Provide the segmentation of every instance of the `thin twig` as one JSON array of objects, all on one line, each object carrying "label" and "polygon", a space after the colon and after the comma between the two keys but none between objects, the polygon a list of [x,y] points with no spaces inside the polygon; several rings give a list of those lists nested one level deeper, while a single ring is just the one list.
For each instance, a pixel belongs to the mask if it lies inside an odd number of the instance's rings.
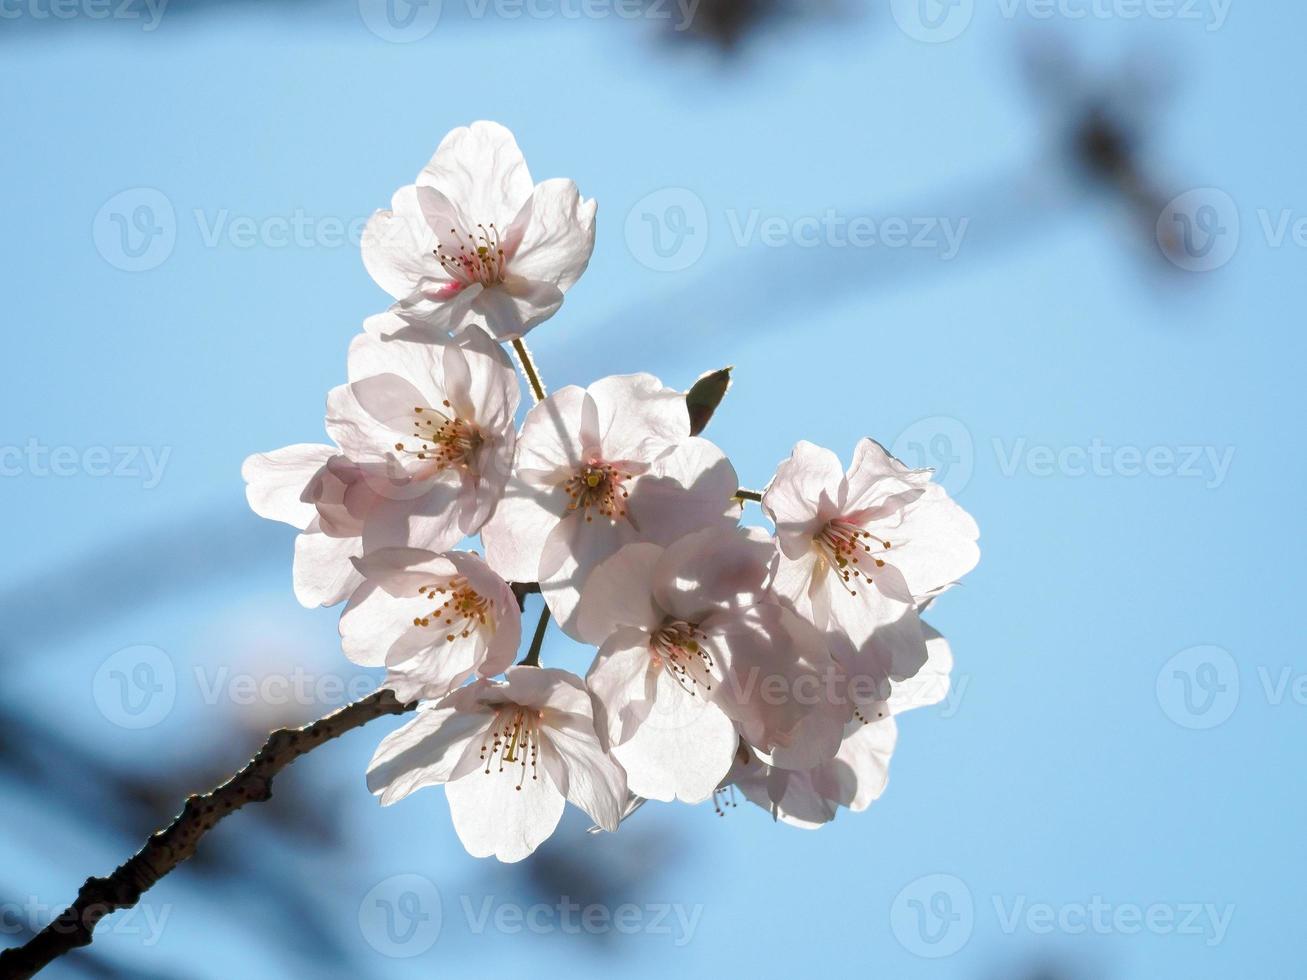
[{"label": "thin twig", "polygon": [[752,501],[761,503],[763,495],[759,492],[743,488],[739,488],[734,495],[735,499],[743,501]]},{"label": "thin twig", "polygon": [[536,582],[511,582],[510,587],[517,600],[520,609],[524,611],[526,596],[532,594],[538,594],[540,591],[540,585]]},{"label": "thin twig", "polygon": [[295,759],[321,745],[378,717],[405,713],[416,708],[416,703],[401,704],[391,690],[382,690],[343,707],[304,727],[274,731],[247,766],[207,794],[190,797],[171,825],[151,836],[137,853],[108,876],[86,880],[73,903],[23,946],[0,951],[0,978],[29,978],[62,954],[91,943],[96,925],[107,914],[136,905],[151,886],[195,853],[201,838],[223,818],[250,802],[265,802],[271,795],[273,778]]},{"label": "thin twig", "polygon": [[547,604],[543,606],[527,656],[518,665],[538,667],[543,640],[550,620],[550,610]]},{"label": "thin twig", "polygon": [[512,344],[522,371],[529,384],[535,403],[543,401],[546,397],[546,392],[538,371],[531,354],[521,338],[512,340]]}]

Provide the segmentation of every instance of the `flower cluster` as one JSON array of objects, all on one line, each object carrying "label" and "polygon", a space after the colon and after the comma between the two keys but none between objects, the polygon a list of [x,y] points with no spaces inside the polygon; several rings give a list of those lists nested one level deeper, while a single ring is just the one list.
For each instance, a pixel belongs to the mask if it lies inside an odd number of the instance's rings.
[{"label": "flower cluster", "polygon": [[[727,455],[700,435],[705,413],[651,374],[613,376],[546,396],[521,338],[557,311],[594,249],[595,207],[569,179],[533,183],[513,136],[498,124],[479,122],[449,134],[419,177],[371,220],[362,246],[366,268],[397,302],[368,321],[349,349],[347,383],[328,393],[325,424],[332,445],[297,445],[250,457],[243,468],[251,507],[260,515],[296,526],[294,591],[306,606],[347,603],[339,623],[344,652],[354,663],[386,669],[384,685],[418,708],[413,718],[382,741],[368,770],[368,785],[386,805],[428,785],[444,785],[456,830],[470,854],[520,861],[552,834],[569,800],[609,832],[646,800],[719,803],[736,791],[788,824],[812,828],[832,819],[840,807],[862,811],[883,791],[896,735],[894,714],[944,697],[952,659],[946,642],[919,619],[923,608],[977,564],[977,526],[923,470],[909,469],[868,438],[857,444],[847,470],[833,452],[801,441],[761,495],[742,491]],[[597,652],[585,677],[538,664],[548,619]],[[525,596],[539,590],[546,606],[528,653],[518,662]],[[535,402],[518,426],[521,385],[503,342],[514,346]],[[740,524],[745,500],[757,500],[775,532]]]}]

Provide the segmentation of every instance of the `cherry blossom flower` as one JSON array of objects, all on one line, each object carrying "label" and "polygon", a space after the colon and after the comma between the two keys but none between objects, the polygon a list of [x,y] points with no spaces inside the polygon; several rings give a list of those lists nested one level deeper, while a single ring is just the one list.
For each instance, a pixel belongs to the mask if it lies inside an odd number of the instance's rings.
[{"label": "cherry blossom flower", "polygon": [[728,796],[731,785],[738,788],[748,800],[768,811],[778,820],[805,829],[814,829],[835,818],[840,806],[859,813],[881,796],[887,784],[890,759],[898,739],[895,717],[905,711],[939,702],[948,694],[948,675],[954,660],[946,639],[924,623],[929,659],[913,679],[897,684],[888,700],[877,705],[868,718],[861,717],[850,720],[834,759],[807,770],[795,771],[769,765],[743,744],[737,751],[733,766],[718,792],[718,799]]},{"label": "cherry blossom flower", "polygon": [[363,521],[381,498],[359,466],[328,445],[301,444],[250,456],[243,464],[242,475],[247,484],[247,498],[252,510],[260,516],[290,524],[303,532],[296,538],[293,577],[295,595],[304,606],[332,605],[346,599],[363,580],[349,560],[362,552]]},{"label": "cherry blossom flower", "polygon": [[393,197],[391,210],[378,211],[368,223],[362,242],[364,264],[377,283],[399,301],[399,306],[424,321],[433,332],[456,331],[469,322],[482,322],[497,340],[517,339],[560,309],[565,293],[584,273],[594,246],[596,202],[582,198],[572,180],[554,179],[535,185],[513,135],[501,125],[484,121],[450,131],[414,184],[401,188]]},{"label": "cherry blossom flower", "polygon": [[514,419],[521,394],[516,376],[504,351],[478,328],[469,328],[456,343],[447,340],[430,343],[379,339],[376,324],[400,321],[393,313],[372,318],[369,332],[356,337],[349,351],[349,384],[334,389],[329,396],[327,430],[348,457],[355,461],[381,499],[368,512],[362,532],[364,550],[409,545],[440,551],[479,530],[502,494],[509,477],[515,439]]},{"label": "cherry blossom flower", "polygon": [[[913,676],[926,661],[926,647],[917,612],[920,603],[944,590],[977,564],[979,554],[975,521],[930,480],[930,470],[910,470],[869,438],[857,445],[852,464],[846,474],[834,453],[807,442],[798,442],[790,458],[782,463],[763,496],[763,507],[776,526],[780,563],[773,587],[826,634],[834,652],[850,673],[899,681]],[[884,698],[887,687],[875,695]]]},{"label": "cherry blossom flower", "polygon": [[736,473],[724,454],[708,440],[689,437],[689,421],[683,395],[667,388],[648,373],[603,378],[586,389],[570,386],[559,390],[529,411],[519,437],[514,474],[496,511],[481,531],[489,565],[509,581],[539,581],[552,613],[566,629],[575,629],[573,618],[582,587],[591,569],[625,544],[640,540],[666,545],[688,533],[710,526],[734,526],[738,516]]},{"label": "cherry blossom flower", "polygon": [[746,609],[763,597],[771,556],[770,542],[736,529],[708,529],[685,537],[666,549],[650,543],[630,543],[596,567],[580,597],[574,636],[600,648],[585,681],[594,696],[598,729],[628,773],[629,790],[643,798],[694,803],[708,798],[730,767],[738,739],[734,724],[715,701],[722,689],[723,652],[719,648],[731,621],[747,617]]},{"label": "cherry blossom flower", "polygon": [[494,856],[504,862],[516,862],[530,855],[557,828],[566,799],[584,811],[603,829],[615,832],[627,804],[626,778],[621,766],[604,751],[594,728],[590,697],[580,679],[564,671],[530,666],[510,667],[503,682],[480,679],[420,708],[416,717],[382,741],[368,768],[368,787],[387,806],[426,786],[444,784],[455,829],[468,852],[476,857]]},{"label": "cherry blossom flower", "polygon": [[513,422],[520,395],[515,374],[504,352],[481,329],[468,329],[458,342],[421,343],[379,339],[386,327],[404,322],[389,312],[370,319],[350,349],[350,383],[329,393],[327,430],[340,445],[301,444],[250,456],[242,467],[250,507],[261,516],[290,524],[302,531],[295,543],[294,582],[297,599],[306,606],[332,605],[350,596],[362,581],[350,560],[372,548],[413,545],[442,551],[478,529],[493,508],[508,479],[515,438]]},{"label": "cherry blossom flower", "polygon": [[439,698],[477,674],[491,676],[504,672],[513,662],[521,637],[521,612],[513,591],[475,554],[460,552],[437,554],[417,548],[377,549],[354,563],[365,579],[348,604],[338,625],[347,658],[363,666],[385,666],[389,670],[383,686],[394,690],[401,701]]}]

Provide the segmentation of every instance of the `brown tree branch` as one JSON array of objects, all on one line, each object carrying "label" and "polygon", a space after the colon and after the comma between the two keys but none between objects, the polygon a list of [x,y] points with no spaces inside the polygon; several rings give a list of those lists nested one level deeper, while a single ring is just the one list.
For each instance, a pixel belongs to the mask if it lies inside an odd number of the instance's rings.
[{"label": "brown tree branch", "polygon": [[401,704],[390,690],[381,690],[343,707],[304,727],[274,731],[248,765],[207,794],[190,797],[171,825],[151,836],[139,851],[107,877],[87,879],[73,903],[26,944],[0,952],[0,978],[29,978],[62,954],[91,943],[96,925],[106,914],[134,906],[152,885],[194,854],[202,837],[226,816],[248,803],[269,800],[274,777],[298,757],[333,739],[382,716],[402,714],[414,709],[417,703]]}]

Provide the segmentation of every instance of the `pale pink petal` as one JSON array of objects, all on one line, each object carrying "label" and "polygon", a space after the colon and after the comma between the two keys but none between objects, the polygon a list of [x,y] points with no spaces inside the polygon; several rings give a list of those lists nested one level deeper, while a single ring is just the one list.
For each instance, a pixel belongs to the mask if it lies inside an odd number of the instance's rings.
[{"label": "pale pink petal", "polygon": [[626,773],[615,759],[604,750],[590,720],[585,724],[578,719],[566,725],[552,725],[542,730],[542,738],[561,758],[566,770],[568,783],[564,790],[567,800],[586,812],[599,827],[611,832],[616,831],[621,820],[627,797]]},{"label": "pale pink petal", "polygon": [[668,545],[686,535],[708,527],[729,528],[737,525],[740,509],[734,495],[738,487],[738,478],[732,465],[719,448],[709,441],[697,437],[686,439],[671,452],[652,463],[647,473],[632,482],[627,507],[630,520],[642,539]]},{"label": "pale pink petal", "polygon": [[352,594],[338,624],[345,656],[353,662],[364,666],[375,667],[384,666],[395,643],[413,629],[413,618],[429,611],[430,607],[425,600],[417,597],[396,598],[374,582],[366,582]]},{"label": "pale pink petal", "polygon": [[503,281],[484,290],[471,305],[472,312],[483,319],[487,330],[499,341],[508,341],[522,337],[535,326],[552,316],[562,306],[563,294],[558,287],[550,283],[532,281],[508,274]]},{"label": "pale pink petal", "polygon": [[629,627],[617,630],[602,644],[586,676],[586,684],[593,697],[596,732],[611,745],[627,741],[650,711],[656,677],[649,647],[650,638],[647,632]]},{"label": "pale pink petal", "polygon": [[891,541],[891,548],[881,557],[902,572],[912,596],[923,598],[956,581],[976,566],[979,559],[978,538],[979,530],[973,518],[949,497],[942,487],[933,483],[919,498],[900,513],[897,520],[880,522],[870,526],[873,533]]},{"label": "pale pink petal", "polygon": [[521,642],[521,609],[510,586],[501,578],[477,555],[463,552],[454,552],[447,555],[458,571],[476,592],[493,603],[487,626],[482,628],[482,637],[485,643],[484,655],[477,665],[477,669],[482,675],[490,676],[504,672],[513,664]]},{"label": "pale pink petal", "polygon": [[479,120],[470,126],[454,129],[445,136],[433,157],[418,177],[418,184],[435,188],[450,200],[458,203],[460,209],[471,223],[494,224],[502,231],[508,228],[533,191],[532,179],[523,156],[511,132],[500,124]]},{"label": "pale pink petal", "polygon": [[[832,628],[828,635],[832,651],[850,676],[901,681],[913,676],[927,663],[927,650],[919,618],[913,606],[886,599],[876,589],[861,589],[856,602],[836,606],[832,612]],[[879,699],[885,695],[880,690],[869,696]],[[867,697],[857,697],[859,703],[866,703]]]},{"label": "pale pink petal", "polygon": [[528,412],[518,439],[517,471],[523,478],[533,482],[553,484],[568,477],[583,464],[585,452],[598,447],[584,445],[581,436],[587,396],[586,390],[575,386],[568,386],[558,390]]},{"label": "pale pink petal", "polygon": [[627,781],[631,792],[648,799],[697,803],[709,798],[731,766],[738,740],[734,724],[718,706],[684,690],[668,670],[659,671],[653,708],[640,723],[633,735],[613,748],[613,754],[627,772]]},{"label": "pale pink petal", "polygon": [[[399,495],[394,498],[381,500],[374,505],[364,522],[363,539],[364,549],[369,553],[377,549],[409,546],[439,552],[452,548],[462,540],[464,533],[459,525],[460,509],[457,505],[461,487],[445,482],[438,482],[395,488]],[[424,491],[415,499],[406,495],[410,492]]]},{"label": "pale pink petal", "polygon": [[[551,780],[547,766],[542,763],[524,775],[519,767],[511,766],[499,771],[496,763],[488,774],[479,768],[448,783],[446,790],[453,825],[466,850],[474,857],[494,857],[504,863],[514,863],[527,857],[555,831],[565,808],[564,796]],[[550,752],[548,744],[541,744],[541,755]]]},{"label": "pale pink petal", "polygon": [[655,604],[653,596],[654,570],[663,554],[663,548],[647,543],[631,543],[598,565],[582,590],[575,622],[575,638],[595,646],[601,645],[613,634],[624,627],[632,627],[650,633],[660,625],[665,613]]},{"label": "pale pink petal", "polygon": [[592,727],[592,704],[589,693],[581,679],[571,672],[558,669],[520,665],[507,669],[504,683],[496,687],[501,697],[516,704],[540,709],[545,715],[545,724],[551,724],[555,721],[565,722],[571,718],[581,718],[583,727]]},{"label": "pale pink petal", "polygon": [[466,390],[451,384],[447,385],[450,399],[461,416],[474,421],[483,428],[498,432],[512,429],[521,398],[521,388],[515,368],[502,347],[479,326],[469,326],[460,333],[457,343],[464,353],[467,366]]},{"label": "pale pink petal", "polygon": [[600,516],[589,522],[585,515],[578,511],[569,514],[555,526],[546,539],[539,559],[538,576],[542,594],[558,624],[570,635],[577,635],[576,615],[581,593],[595,568],[625,545],[635,540],[637,532],[624,520],[613,521]]},{"label": "pale pink petal", "polygon": [[669,545],[659,560],[651,582],[658,606],[674,618],[697,624],[715,612],[757,604],[764,595],[774,555],[772,540],[759,529],[748,530],[737,527],[710,527],[685,536]]},{"label": "pale pink petal", "polygon": [[403,299],[411,294],[423,280],[449,280],[434,253],[439,242],[422,216],[414,185],[409,185],[398,190],[392,200],[392,209],[376,211],[367,223],[361,241],[361,251],[365,268],[379,286],[396,299]]},{"label": "pale pink petal", "polygon": [[747,768],[737,767],[730,778],[748,800],[766,811],[779,821],[803,829],[816,829],[833,820],[838,809],[835,803],[821,795],[813,784],[813,773],[809,771],[789,771],[775,768],[755,759]]},{"label": "pale pink petal", "polygon": [[389,649],[386,676],[381,686],[392,689],[401,702],[442,698],[462,685],[476,673],[476,665],[484,655],[485,645],[476,633],[466,639],[456,635],[453,641],[446,642],[435,625],[428,629],[413,626],[410,617],[409,628]]},{"label": "pale pink petal", "polygon": [[295,594],[299,602],[306,607],[334,605],[351,595],[363,580],[352,564],[351,558],[363,552],[360,538],[344,538],[331,536],[315,529],[316,523],[296,537],[293,576]]},{"label": "pale pink petal", "polygon": [[932,627],[923,621],[921,626],[926,645],[927,661],[913,677],[894,683],[888,703],[889,710],[895,714],[916,708],[928,706],[942,702],[949,694],[951,684],[950,675],[954,661],[948,641]]},{"label": "pale pink petal", "polygon": [[443,783],[450,779],[455,767],[468,748],[484,739],[494,717],[491,713],[466,709],[466,700],[452,696],[444,701],[422,707],[414,718],[383,739],[368,766],[367,783],[369,790],[380,797],[382,805],[389,805],[423,787]]},{"label": "pale pink petal", "polygon": [[808,769],[835,756],[845,724],[852,712],[840,683],[840,675],[827,649],[824,637],[811,625],[787,608],[773,605],[761,605],[743,611],[720,614],[701,624],[726,680],[719,686],[716,700],[740,727],[741,735],[760,752],[769,755],[774,765],[788,769]]},{"label": "pale pink petal", "polygon": [[[432,337],[441,338],[460,332],[467,327],[474,314],[471,310],[485,288],[479,281],[466,285],[428,278],[419,281],[413,292],[399,301],[395,308],[397,312],[421,323]],[[412,339],[424,339],[418,335]]]},{"label": "pale pink petal", "polygon": [[845,473],[837,456],[831,451],[805,441],[799,441],[788,459],[781,463],[763,495],[763,508],[776,527],[781,547],[787,557],[794,559],[810,547],[812,538],[830,518],[836,516],[837,502],[841,499]]},{"label": "pale pink petal", "polygon": [[849,724],[846,735],[834,759],[812,770],[810,776],[813,788],[827,800],[856,812],[863,811],[882,794],[887,784],[890,760],[897,740],[897,727],[892,717],[866,724],[855,720]]},{"label": "pale pink petal", "polygon": [[[395,432],[365,408],[358,398],[359,390],[353,385],[341,385],[330,390],[327,399],[326,431],[348,458],[357,462],[394,461]],[[395,469],[402,473],[402,468],[395,462]],[[395,378],[396,384],[404,384],[400,379]]]},{"label": "pale pink petal", "polygon": [[449,556],[424,549],[403,547],[369,549],[364,556],[355,560],[354,564],[367,579],[394,597],[415,597],[420,589],[437,581],[446,581],[459,573]]},{"label": "pale pink petal", "polygon": [[845,495],[838,503],[843,512],[875,507],[888,497],[912,488],[923,488],[930,482],[931,471],[927,469],[911,469],[892,456],[875,440],[864,438],[855,447],[852,463],[847,471]]},{"label": "pale pink petal", "polygon": [[567,497],[561,491],[551,494],[545,492],[514,477],[508,483],[494,511],[480,531],[488,565],[508,581],[532,582],[538,580],[540,563],[546,541],[566,511]]},{"label": "pale pink petal", "polygon": [[778,544],[778,559],[772,585],[773,593],[819,630],[825,631],[829,621],[829,603],[825,599],[824,580],[827,576],[827,568],[815,552],[807,551],[793,561],[780,554]]},{"label": "pale pink petal", "polygon": [[595,401],[600,448],[605,460],[613,462],[629,459],[648,461],[651,456],[645,444],[654,444],[658,451],[689,438],[690,432],[689,417],[683,393],[665,387],[659,379],[649,373],[605,377],[595,382],[586,390]]},{"label": "pale pink petal", "polygon": [[306,489],[335,453],[333,447],[316,444],[297,444],[270,452],[251,455],[244,462],[241,473],[246,485],[246,496],[252,510],[261,517],[286,523],[303,530],[316,518],[316,508],[305,497]]},{"label": "pale pink petal", "polygon": [[[513,274],[527,279],[550,284],[563,291],[568,290],[580,277],[587,267],[594,245],[597,202],[582,198],[574,181],[558,178],[545,181],[536,186],[529,201],[524,207],[525,225],[509,266]],[[523,222],[523,214],[519,214],[516,221]]]}]

